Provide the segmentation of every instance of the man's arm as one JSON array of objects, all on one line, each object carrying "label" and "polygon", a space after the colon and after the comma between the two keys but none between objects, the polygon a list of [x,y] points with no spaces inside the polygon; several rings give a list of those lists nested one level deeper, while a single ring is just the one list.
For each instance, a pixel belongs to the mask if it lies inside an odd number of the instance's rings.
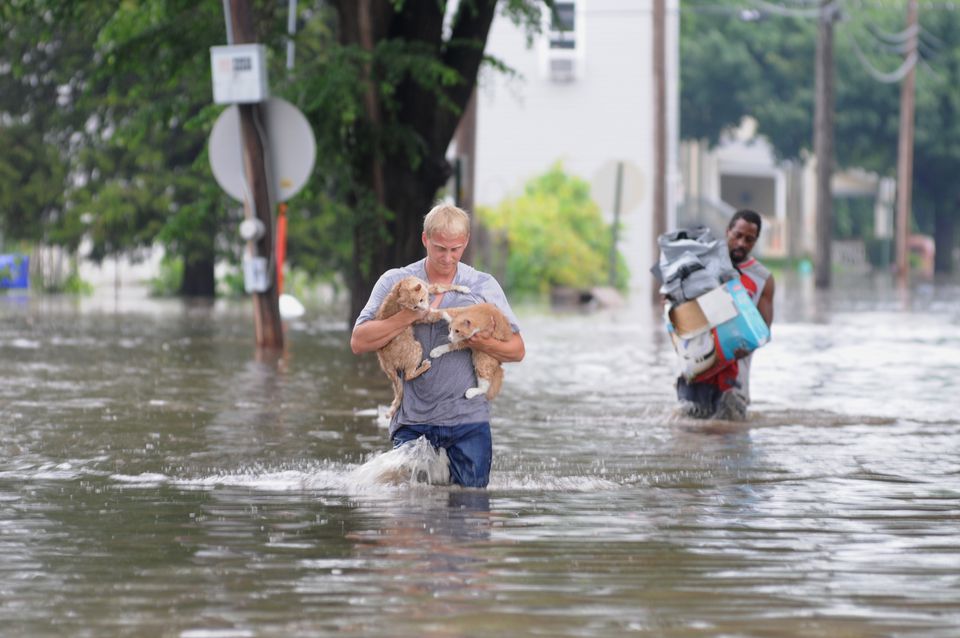
[{"label": "man's arm", "polygon": [[360,324],[355,327],[352,333],[350,343],[353,354],[361,354],[378,350],[388,343],[402,331],[425,315],[426,311],[419,311],[407,309],[403,309],[386,319],[373,319]]},{"label": "man's arm", "polygon": [[[772,325],[773,317],[774,280],[771,274],[765,284],[759,300],[757,300],[757,309],[768,328]],[[746,357],[751,353],[745,349],[739,348],[734,351],[734,357],[737,359],[742,359]]]},{"label": "man's arm", "polygon": [[757,304],[757,308],[761,316],[769,328],[772,324],[774,316],[774,278],[771,274],[765,285]]},{"label": "man's arm", "polygon": [[485,337],[478,334],[472,337],[466,341],[469,348],[484,352],[492,356],[502,363],[517,362],[521,361],[525,355],[525,345],[520,333],[514,332],[508,341],[501,341],[491,336]]}]

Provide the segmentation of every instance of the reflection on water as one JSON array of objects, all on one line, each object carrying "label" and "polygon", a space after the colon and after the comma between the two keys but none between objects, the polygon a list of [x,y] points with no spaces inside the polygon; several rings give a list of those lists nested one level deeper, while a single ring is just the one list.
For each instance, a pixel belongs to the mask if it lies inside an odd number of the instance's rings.
[{"label": "reflection on water", "polygon": [[375,416],[392,395],[374,359],[350,355],[346,323],[315,312],[289,325],[286,354],[255,354],[248,306],[152,302],[147,306],[0,297],[0,359],[6,366],[0,393],[0,619],[9,635],[315,636],[646,635],[953,636],[960,620],[960,427],[956,398],[960,361],[960,289],[946,285],[918,287],[905,296],[879,282],[863,281],[818,296],[806,282],[782,277],[772,342],[754,357],[752,413],[746,423],[692,421],[675,414],[671,383],[673,356],[656,314],[647,308],[583,313],[530,309],[521,313],[528,353],[524,362],[507,366],[507,382],[495,405],[493,474],[489,491],[362,479],[361,469],[390,464],[389,443]]}]

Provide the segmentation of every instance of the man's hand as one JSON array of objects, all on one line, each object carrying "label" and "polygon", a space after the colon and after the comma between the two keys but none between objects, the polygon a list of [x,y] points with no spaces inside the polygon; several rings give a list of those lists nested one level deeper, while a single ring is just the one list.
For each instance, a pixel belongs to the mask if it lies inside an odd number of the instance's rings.
[{"label": "man's hand", "polygon": [[397,335],[419,320],[424,318],[429,314],[429,310],[416,310],[404,308],[385,319],[367,321],[354,328],[351,337],[351,348],[355,355],[378,350],[388,343]]},{"label": "man's hand", "polygon": [[478,333],[466,340],[467,346],[471,349],[487,352],[498,343],[498,340],[494,339],[491,333],[487,332],[488,333]]},{"label": "man's hand", "polygon": [[484,352],[503,363],[521,361],[525,355],[525,346],[522,338],[519,333],[513,333],[509,340],[503,341],[495,338],[489,333],[480,333],[466,340],[468,347]]},{"label": "man's hand", "polygon": [[399,315],[399,321],[405,325],[411,325],[416,322],[421,321],[429,315],[431,311],[428,309],[426,310],[402,308],[395,316]]}]

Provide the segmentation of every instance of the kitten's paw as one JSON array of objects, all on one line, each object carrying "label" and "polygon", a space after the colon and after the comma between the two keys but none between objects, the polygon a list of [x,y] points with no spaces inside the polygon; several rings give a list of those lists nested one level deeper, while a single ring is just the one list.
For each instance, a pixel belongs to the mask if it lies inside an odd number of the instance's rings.
[{"label": "kitten's paw", "polygon": [[449,345],[443,345],[436,347],[430,351],[430,355],[433,359],[441,356],[445,354],[450,351]]},{"label": "kitten's paw", "polygon": [[408,371],[405,375],[405,380],[409,381],[414,379],[418,377],[431,368],[431,361],[428,359],[424,359],[414,370]]},{"label": "kitten's paw", "polygon": [[470,388],[465,392],[465,396],[468,400],[481,395],[485,392],[480,388]]}]

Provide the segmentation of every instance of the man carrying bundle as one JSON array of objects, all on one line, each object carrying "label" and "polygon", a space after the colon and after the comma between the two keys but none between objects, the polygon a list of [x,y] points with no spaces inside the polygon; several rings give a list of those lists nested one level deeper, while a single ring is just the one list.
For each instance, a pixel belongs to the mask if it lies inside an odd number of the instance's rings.
[{"label": "man carrying bundle", "polygon": [[[677,392],[681,410],[685,415],[697,418],[708,418],[732,420],[744,420],[750,400],[749,387],[749,371],[752,354],[736,360],[715,375],[701,381],[688,382],[682,375],[677,381]],[[739,278],[768,328],[773,324],[774,279],[770,271],[750,254],[759,237],[762,226],[761,216],[753,210],[738,210],[731,219],[726,232],[727,246],[731,263],[739,274]]]}]

